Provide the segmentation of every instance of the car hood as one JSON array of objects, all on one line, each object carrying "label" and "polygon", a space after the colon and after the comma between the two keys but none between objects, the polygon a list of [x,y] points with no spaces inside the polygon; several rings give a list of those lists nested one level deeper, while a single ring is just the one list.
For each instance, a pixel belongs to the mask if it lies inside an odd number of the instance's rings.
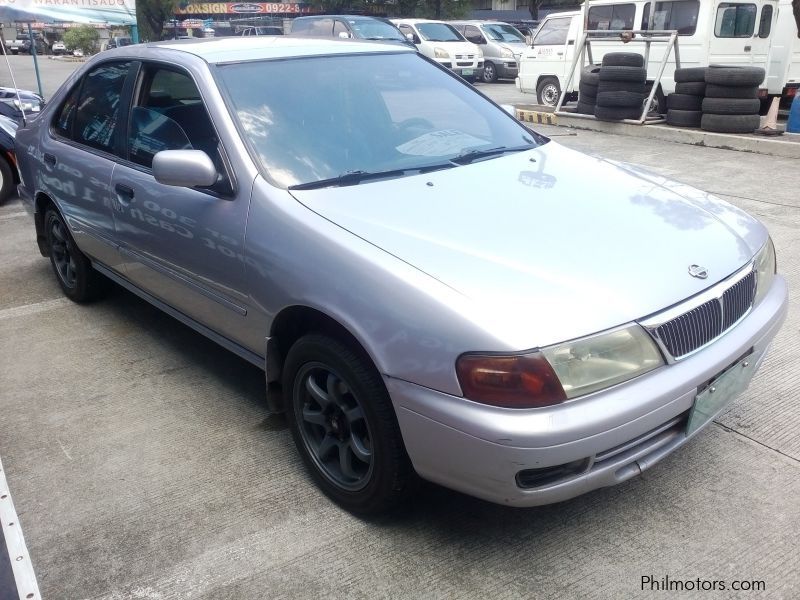
[{"label": "car hood", "polygon": [[457,54],[477,54],[478,47],[470,42],[444,41],[445,42],[433,41],[427,41],[431,45],[440,47],[450,53],[451,57]]},{"label": "car hood", "polygon": [[[549,142],[536,149],[437,172],[352,186],[292,192],[295,198],[311,210],[422,271],[470,299],[481,318],[507,346],[521,349],[547,345],[600,331],[654,314],[707,288],[743,267],[766,241],[766,231],[760,223],[739,209],[690,187],[626,165],[593,158]],[[707,268],[709,275],[704,281],[690,276],[688,270],[693,263]]]}]

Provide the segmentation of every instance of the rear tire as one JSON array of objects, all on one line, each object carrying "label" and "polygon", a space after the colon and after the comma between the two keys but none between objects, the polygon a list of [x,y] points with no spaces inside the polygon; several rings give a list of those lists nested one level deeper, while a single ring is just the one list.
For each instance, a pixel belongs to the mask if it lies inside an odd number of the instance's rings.
[{"label": "rear tire", "polygon": [[755,86],[729,86],[713,84],[706,84],[705,96],[713,98],[755,99],[758,98],[759,87]]},{"label": "rear tire", "polygon": [[758,86],[764,81],[765,75],[765,69],[758,67],[715,67],[707,70],[705,78],[706,83],[710,83],[727,86],[743,86],[747,87]]},{"label": "rear tire", "polygon": [[362,515],[374,515],[388,512],[398,507],[414,488],[416,477],[404,447],[399,427],[387,390],[378,372],[368,359],[337,340],[324,335],[310,334],[299,339],[289,350],[283,371],[283,387],[287,409],[286,414],[296,446],[313,479],[326,495],[349,512]]},{"label": "rear tire", "polygon": [[64,294],[71,300],[77,303],[89,302],[98,298],[107,291],[109,282],[106,278],[93,269],[89,260],[77,247],[61,215],[53,208],[48,208],[44,217],[45,232],[50,260],[57,280]]},{"label": "rear tire", "polygon": [[642,67],[622,66],[602,66],[599,75],[600,82],[609,81],[620,81],[642,83],[646,82],[646,69]]},{"label": "rear tire", "polygon": [[674,73],[674,80],[676,83],[681,82],[705,82],[705,76],[707,69],[706,67],[691,67],[689,68],[684,68],[676,69]]},{"label": "rear tire", "polygon": [[0,157],[0,204],[4,203],[12,194],[14,187],[14,178],[11,165],[2,157]]}]

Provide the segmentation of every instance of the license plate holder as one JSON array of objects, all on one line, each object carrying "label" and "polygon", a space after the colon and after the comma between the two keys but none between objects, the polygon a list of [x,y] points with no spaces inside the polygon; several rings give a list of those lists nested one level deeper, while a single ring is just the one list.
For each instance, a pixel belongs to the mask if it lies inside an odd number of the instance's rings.
[{"label": "license plate holder", "polygon": [[686,436],[691,435],[706,424],[737,396],[747,388],[755,372],[755,365],[751,355],[741,358],[717,376],[704,388],[696,396],[688,418]]},{"label": "license plate holder", "polygon": [[472,70],[474,69],[462,69],[462,75],[465,76],[472,76],[474,71]]}]

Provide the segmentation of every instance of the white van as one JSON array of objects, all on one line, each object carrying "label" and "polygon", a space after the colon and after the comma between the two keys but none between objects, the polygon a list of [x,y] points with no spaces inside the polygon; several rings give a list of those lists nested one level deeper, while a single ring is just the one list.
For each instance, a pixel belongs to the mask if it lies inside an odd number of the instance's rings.
[{"label": "white van", "polygon": [[[779,0],[724,1],[720,0],[663,0],[655,3],[652,31],[677,30],[681,67],[706,66],[713,63],[768,68],[771,38],[777,17]],[[588,0],[580,11],[550,14],[543,20],[534,35],[532,48],[524,53],[520,62],[520,73],[515,83],[520,91],[536,93],[540,104],[555,106],[568,77],[575,51],[583,31],[583,11],[587,10],[588,30],[648,30],[652,3],[648,1]],[[591,41],[592,60],[598,64],[605,53],[622,51],[644,53],[645,45],[640,42],[624,43],[617,34],[609,34],[609,40]],[[664,96],[674,91],[675,56],[673,52],[669,57],[656,97],[662,113]],[[667,48],[667,43],[655,42],[651,44],[648,67],[648,81],[654,81]],[[578,88],[579,66],[568,91],[572,95]],[[762,96],[767,97],[767,81],[762,84]],[[776,84],[773,93],[781,93]]]},{"label": "white van", "polygon": [[798,33],[798,24],[793,13],[792,0],[779,0],[777,22],[773,31],[768,75],[769,91],[770,95],[780,93],[787,105],[799,91],[800,85],[800,33]]},{"label": "white van", "polygon": [[468,41],[451,25],[444,22],[421,19],[392,19],[392,21],[408,39],[412,40],[421,54],[438,62],[443,66],[448,67],[468,81],[474,81],[483,77],[484,59],[481,49],[476,45]]}]

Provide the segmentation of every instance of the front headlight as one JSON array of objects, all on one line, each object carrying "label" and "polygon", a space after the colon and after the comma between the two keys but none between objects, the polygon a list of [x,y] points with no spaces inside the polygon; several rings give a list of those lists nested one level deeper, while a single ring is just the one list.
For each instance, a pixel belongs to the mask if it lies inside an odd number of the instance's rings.
[{"label": "front headlight", "polygon": [[756,273],[756,291],[753,304],[756,305],[763,299],[770,287],[774,278],[776,271],[776,256],[774,246],[770,237],[764,247],[759,251],[754,260]]},{"label": "front headlight", "polygon": [[638,325],[632,325],[627,327],[545,348],[541,351],[555,371],[568,398],[573,398],[609,387],[648,372],[664,364],[663,359],[652,338]]},{"label": "front headlight", "polygon": [[556,405],[570,399],[615,385],[650,371],[664,364],[662,356],[648,334],[638,324],[548,347],[536,352],[516,355],[466,354],[459,357],[456,364],[457,376],[465,397],[476,402],[509,408],[532,408]]},{"label": "front headlight", "polygon": [[449,53],[445,49],[438,47],[434,47],[434,54],[435,58],[449,58]]},{"label": "front headlight", "polygon": [[501,56],[505,58],[513,58],[514,56],[514,52],[507,48],[502,48],[501,52]]}]

